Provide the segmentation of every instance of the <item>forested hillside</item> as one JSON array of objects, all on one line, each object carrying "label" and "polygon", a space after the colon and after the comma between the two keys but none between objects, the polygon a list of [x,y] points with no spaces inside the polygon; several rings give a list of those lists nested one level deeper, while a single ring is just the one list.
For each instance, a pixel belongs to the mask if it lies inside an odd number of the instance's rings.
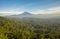
[{"label": "forested hillside", "polygon": [[18,21],[11,19],[6,18],[4,17],[0,17],[0,39],[60,39],[60,22],[53,24],[52,24],[48,22],[43,22],[33,21],[29,21],[29,23],[27,19],[27,22],[22,21]]}]

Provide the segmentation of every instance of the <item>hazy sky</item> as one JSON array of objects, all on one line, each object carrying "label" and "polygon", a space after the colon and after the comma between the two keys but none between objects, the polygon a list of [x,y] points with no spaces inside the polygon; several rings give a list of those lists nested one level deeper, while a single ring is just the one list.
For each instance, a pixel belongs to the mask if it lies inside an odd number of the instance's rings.
[{"label": "hazy sky", "polygon": [[0,15],[8,15],[15,14],[19,14],[25,11],[27,12],[31,12],[33,14],[46,14],[57,13],[55,14],[60,13],[60,0],[0,0]]}]

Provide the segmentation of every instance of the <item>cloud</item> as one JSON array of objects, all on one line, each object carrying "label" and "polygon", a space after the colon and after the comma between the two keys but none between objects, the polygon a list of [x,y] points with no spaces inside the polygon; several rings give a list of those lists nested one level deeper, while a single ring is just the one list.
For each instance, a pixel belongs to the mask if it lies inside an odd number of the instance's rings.
[{"label": "cloud", "polygon": [[32,13],[37,14],[55,14],[53,13],[57,14],[60,13],[60,7],[52,7],[54,8],[50,8],[42,10],[38,9],[39,10],[32,11]]},{"label": "cloud", "polygon": [[[32,14],[60,14],[60,7],[51,7],[53,8],[41,9],[29,10],[26,11],[32,12]],[[19,7],[17,8],[10,8],[0,11],[0,15],[10,15],[17,14],[21,14],[23,12],[25,12],[23,11],[27,9],[24,9],[24,7]]]},{"label": "cloud", "polygon": [[16,7],[12,7],[2,10],[0,10],[0,15],[8,15],[19,14],[23,11],[23,8],[19,7],[18,8]]}]

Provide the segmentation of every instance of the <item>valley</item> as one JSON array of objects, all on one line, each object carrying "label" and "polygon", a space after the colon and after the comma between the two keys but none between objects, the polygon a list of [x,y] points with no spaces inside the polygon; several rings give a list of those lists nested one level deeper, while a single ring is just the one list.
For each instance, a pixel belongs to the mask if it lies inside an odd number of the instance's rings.
[{"label": "valley", "polygon": [[[28,17],[32,14],[27,14],[27,16],[25,12],[24,14],[26,15],[21,14],[23,15],[15,16],[16,15],[8,16],[3,17],[5,16],[0,17],[0,35],[1,33],[0,38],[3,39],[60,39],[60,16],[56,16],[49,18],[50,16],[48,14],[48,18],[44,18],[40,17],[42,18],[38,17],[40,18],[34,17],[33,18],[34,14],[32,17]],[[43,16],[42,14],[41,16]],[[2,34],[2,38],[1,36]],[[22,17],[23,16],[25,17]]]}]

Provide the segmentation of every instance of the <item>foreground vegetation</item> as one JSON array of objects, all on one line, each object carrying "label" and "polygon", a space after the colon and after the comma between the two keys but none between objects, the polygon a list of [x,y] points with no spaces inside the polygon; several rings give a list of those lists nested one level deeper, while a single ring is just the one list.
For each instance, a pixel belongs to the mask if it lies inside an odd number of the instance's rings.
[{"label": "foreground vegetation", "polygon": [[53,24],[42,22],[38,22],[34,21],[26,23],[27,22],[13,20],[2,17],[0,17],[0,39],[60,39],[60,22],[58,23]]}]

